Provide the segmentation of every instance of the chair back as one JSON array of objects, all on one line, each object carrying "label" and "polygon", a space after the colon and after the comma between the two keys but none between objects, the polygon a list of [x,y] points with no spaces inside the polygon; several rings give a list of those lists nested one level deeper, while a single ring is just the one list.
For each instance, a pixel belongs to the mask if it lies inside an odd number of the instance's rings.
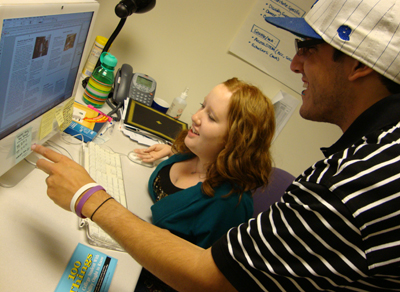
[{"label": "chair back", "polygon": [[271,205],[280,200],[286,189],[291,183],[295,178],[294,176],[286,171],[279,168],[273,168],[272,172],[270,176],[270,182],[267,187],[263,191],[262,187],[258,188],[254,193],[253,198],[254,206],[254,210],[253,217],[255,217],[260,213],[268,209]]}]

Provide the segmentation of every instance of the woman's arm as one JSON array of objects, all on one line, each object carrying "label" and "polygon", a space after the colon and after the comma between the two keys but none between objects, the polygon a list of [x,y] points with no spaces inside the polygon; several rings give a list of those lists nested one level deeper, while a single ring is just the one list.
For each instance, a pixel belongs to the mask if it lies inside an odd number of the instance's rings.
[{"label": "woman's arm", "polygon": [[[213,260],[210,249],[205,250],[182,239],[168,232],[140,219],[114,200],[109,200],[98,209],[93,217],[94,221],[109,234],[140,264],[169,285],[180,291],[236,291],[218,269]],[[83,167],[66,157],[42,146],[34,145],[32,150],[42,155],[51,161],[42,159],[38,160],[37,167],[50,175],[46,180],[48,187],[47,194],[56,204],[69,211],[70,202],[75,192],[82,186],[93,181]],[[82,211],[83,216],[90,217],[93,213],[104,201],[110,197],[105,191],[98,191],[92,195],[84,205]]]},{"label": "woman's arm", "polygon": [[156,144],[144,149],[134,149],[134,152],[137,153],[138,157],[142,159],[143,162],[147,162],[149,163],[154,162],[154,161],[168,156],[169,157],[173,155],[173,153],[170,145],[165,144]]}]

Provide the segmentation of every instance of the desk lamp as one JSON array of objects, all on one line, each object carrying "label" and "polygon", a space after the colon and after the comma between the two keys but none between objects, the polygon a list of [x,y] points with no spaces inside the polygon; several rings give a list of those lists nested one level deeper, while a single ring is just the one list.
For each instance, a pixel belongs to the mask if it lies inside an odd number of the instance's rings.
[{"label": "desk lamp", "polygon": [[[122,0],[116,5],[115,10],[115,14],[121,19],[119,23],[109,39],[105,45],[102,52],[107,52],[124,25],[127,17],[134,13],[144,13],[149,11],[154,8],[155,4],[156,4],[156,0]],[[89,76],[82,81],[82,86],[85,88],[88,82]],[[100,60],[99,58],[94,68],[100,67]]]},{"label": "desk lamp", "polygon": [[[107,51],[116,37],[119,33],[125,23],[127,17],[134,13],[144,13],[149,11],[154,8],[155,4],[156,4],[156,0],[121,0],[115,8],[115,12],[117,16],[121,19],[117,27],[113,33],[104,47],[103,52]],[[96,68],[101,64],[99,59],[95,67]]]},{"label": "desk lamp", "polygon": [[[144,13],[149,11],[154,8],[155,4],[156,4],[156,0],[122,0],[116,5],[115,9],[115,13],[121,20],[103,48],[102,52],[108,52],[111,45],[121,30],[125,23],[127,17],[134,13]],[[106,115],[111,116],[116,113],[118,117],[114,117],[115,120],[120,120],[119,108],[123,107],[123,103],[118,104],[116,107],[107,99],[107,104],[112,108],[111,112]],[[90,77],[86,77],[82,82],[82,85],[85,89]],[[101,63],[99,58],[94,68],[97,68]]]}]

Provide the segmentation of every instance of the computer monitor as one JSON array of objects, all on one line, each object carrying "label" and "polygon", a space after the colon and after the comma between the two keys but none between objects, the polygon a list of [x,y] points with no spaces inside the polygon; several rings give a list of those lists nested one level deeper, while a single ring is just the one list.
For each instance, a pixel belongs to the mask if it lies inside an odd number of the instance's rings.
[{"label": "computer monitor", "polygon": [[79,84],[79,77],[91,46],[88,43],[99,5],[95,0],[0,0],[0,150],[0,185],[7,187],[11,187],[28,174],[34,167],[22,159],[31,153],[30,147],[33,143],[42,144],[49,139],[60,130],[60,119],[54,118],[49,120],[49,111],[61,108],[73,98]]}]

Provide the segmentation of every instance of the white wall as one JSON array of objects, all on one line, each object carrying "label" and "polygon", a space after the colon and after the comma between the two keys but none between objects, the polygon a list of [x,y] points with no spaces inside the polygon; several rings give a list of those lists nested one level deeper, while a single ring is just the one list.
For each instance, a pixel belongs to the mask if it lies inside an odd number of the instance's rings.
[{"label": "white wall", "polygon": [[[236,77],[260,87],[267,96],[272,97],[282,90],[300,99],[300,95],[296,93],[274,79],[228,52],[229,47],[256,0],[157,0],[155,8],[148,13],[131,15],[110,50],[119,60],[118,68],[124,63],[129,63],[135,72],[145,73],[157,80],[156,96],[171,102],[187,85],[189,89],[188,104],[181,119],[190,124],[190,117],[199,107],[204,97],[215,85],[232,77]],[[338,127],[330,125],[311,122],[303,120],[296,111],[276,140],[273,147],[275,165],[297,175],[320,158],[324,158],[318,148],[330,145],[337,140],[341,133]],[[100,9],[92,38],[99,34],[109,38],[120,20],[115,14],[114,9],[119,0],[99,0]],[[293,73],[293,79],[302,77]]]}]

